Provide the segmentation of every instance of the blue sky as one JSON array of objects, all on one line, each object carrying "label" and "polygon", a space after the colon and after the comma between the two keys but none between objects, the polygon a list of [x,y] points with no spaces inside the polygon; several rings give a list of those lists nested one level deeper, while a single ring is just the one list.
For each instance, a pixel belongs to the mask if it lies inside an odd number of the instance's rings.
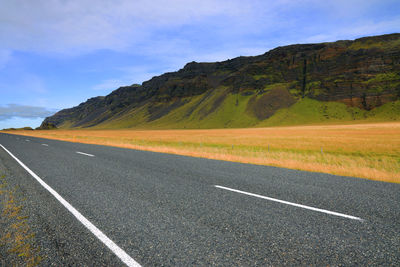
[{"label": "blue sky", "polygon": [[160,0],[144,1],[118,0],[114,1],[96,0],[0,0],[0,128],[29,126],[37,127],[45,117],[61,109],[75,106],[91,97],[108,94],[120,86],[140,83],[164,72],[178,70],[188,62],[220,61],[243,55],[258,55],[278,46],[299,43],[334,41],[341,39],[353,39],[364,36],[400,32],[400,0],[338,0],[334,1],[298,0],[253,1],[221,0]]}]

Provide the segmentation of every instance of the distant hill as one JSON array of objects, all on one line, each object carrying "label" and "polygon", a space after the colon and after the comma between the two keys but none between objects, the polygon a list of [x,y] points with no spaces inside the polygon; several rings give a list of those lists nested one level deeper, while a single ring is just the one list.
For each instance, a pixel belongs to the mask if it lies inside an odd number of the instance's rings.
[{"label": "distant hill", "polygon": [[59,128],[80,128],[84,127],[107,128],[207,128],[240,127],[301,124],[361,120],[385,121],[390,120],[400,120],[400,34],[389,34],[358,39],[316,44],[300,44],[278,47],[262,55],[251,57],[238,57],[227,61],[211,63],[202,63],[190,62],[177,72],[166,73],[152,78],[141,85],[136,85],[121,87],[104,97],[94,97],[75,107],[62,110],[44,120],[43,125],[53,124]]}]

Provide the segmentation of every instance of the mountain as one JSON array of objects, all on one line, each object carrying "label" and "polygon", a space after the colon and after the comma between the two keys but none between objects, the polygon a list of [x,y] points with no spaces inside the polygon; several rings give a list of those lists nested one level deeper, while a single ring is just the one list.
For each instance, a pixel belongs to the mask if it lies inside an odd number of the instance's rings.
[{"label": "mountain", "polygon": [[44,120],[43,125],[53,124],[60,128],[79,128],[84,127],[107,128],[208,128],[241,127],[298,124],[331,121],[376,120],[400,120],[400,34],[388,34],[357,39],[315,44],[300,44],[278,47],[262,55],[249,57],[239,57],[222,62],[208,63],[190,62],[178,71],[163,74],[137,85],[121,87],[108,95],[91,98],[78,106],[60,111]]}]

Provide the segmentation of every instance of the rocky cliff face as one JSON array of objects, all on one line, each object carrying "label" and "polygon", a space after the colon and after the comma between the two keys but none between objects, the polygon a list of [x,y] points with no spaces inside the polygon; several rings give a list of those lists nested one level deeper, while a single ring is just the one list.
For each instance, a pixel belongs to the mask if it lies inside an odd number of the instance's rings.
[{"label": "rocky cliff face", "polygon": [[[105,97],[92,98],[76,107],[63,110],[49,117],[44,122],[66,127],[91,127],[105,121],[114,119],[123,113],[146,106],[149,121],[160,118],[172,110],[184,104],[187,98],[203,94],[209,96],[222,87],[225,91],[220,100],[231,94],[254,96],[248,103],[248,107],[258,119],[264,119],[270,116],[280,108],[289,106],[299,99],[306,97],[321,101],[335,101],[366,110],[370,110],[385,103],[399,99],[400,95],[400,34],[386,35],[362,38],[351,41],[340,41],[329,43],[292,45],[276,48],[262,55],[253,57],[240,57],[221,62],[211,63],[188,63],[181,70],[154,77],[140,85],[121,87]],[[218,100],[214,104],[218,106]]]}]

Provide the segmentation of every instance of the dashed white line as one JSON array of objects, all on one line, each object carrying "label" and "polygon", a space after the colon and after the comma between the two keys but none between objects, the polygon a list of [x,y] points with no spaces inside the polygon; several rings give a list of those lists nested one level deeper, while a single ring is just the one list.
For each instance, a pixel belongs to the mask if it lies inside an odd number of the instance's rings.
[{"label": "dashed white line", "polygon": [[25,141],[29,142],[31,140],[27,139]]},{"label": "dashed white line", "polygon": [[29,173],[47,190],[69,211],[91,232],[104,244],[123,262],[130,267],[137,267],[142,266],[137,262],[131,257],[122,249],[110,239],[88,220],[77,210],[70,204],[60,195],[48,185],[37,175],[9,151],[2,145],[0,144],[1,147],[13,158]]},{"label": "dashed white line", "polygon": [[76,151],[76,153],[84,155],[91,157],[94,157],[94,155],[82,152]]},{"label": "dashed white line", "polygon": [[353,216],[345,214],[317,208],[300,204],[295,203],[277,199],[260,195],[243,191],[226,187],[217,185],[214,185],[215,187],[226,190],[247,195],[264,199],[276,202],[301,208],[333,215],[342,217],[350,219],[357,220],[363,222],[364,220],[358,217]]},{"label": "dashed white line", "polygon": [[44,146],[50,146],[47,144],[41,144]]}]

